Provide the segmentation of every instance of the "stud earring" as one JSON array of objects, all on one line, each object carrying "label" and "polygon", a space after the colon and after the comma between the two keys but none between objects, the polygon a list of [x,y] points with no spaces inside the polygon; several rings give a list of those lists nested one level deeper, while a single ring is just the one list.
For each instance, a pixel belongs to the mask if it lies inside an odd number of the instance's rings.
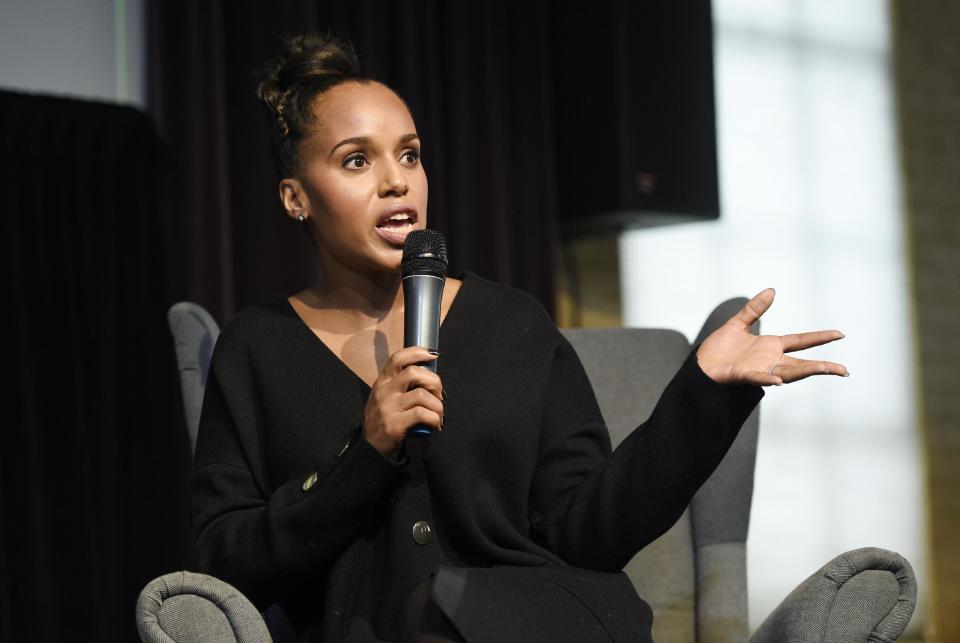
[{"label": "stud earring", "polygon": [[300,223],[302,223],[305,221],[305,217],[303,213],[300,213],[297,218]]}]

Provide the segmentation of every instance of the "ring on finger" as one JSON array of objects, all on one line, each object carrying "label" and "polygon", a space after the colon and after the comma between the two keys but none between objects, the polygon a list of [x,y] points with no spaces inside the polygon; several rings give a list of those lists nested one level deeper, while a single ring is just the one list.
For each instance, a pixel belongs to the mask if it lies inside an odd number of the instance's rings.
[{"label": "ring on finger", "polygon": [[767,370],[767,374],[772,376],[773,374],[773,370],[777,367],[781,365],[779,362],[775,364],[770,366]]}]

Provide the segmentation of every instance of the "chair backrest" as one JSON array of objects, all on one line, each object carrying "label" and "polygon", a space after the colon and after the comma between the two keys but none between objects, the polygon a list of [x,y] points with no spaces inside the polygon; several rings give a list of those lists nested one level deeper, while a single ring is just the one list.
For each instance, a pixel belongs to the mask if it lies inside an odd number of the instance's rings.
[{"label": "chair backrest", "polygon": [[204,308],[191,302],[180,302],[173,305],[168,312],[167,319],[174,341],[186,422],[190,439],[191,455],[195,447],[204,392],[214,345],[220,331],[218,324]]},{"label": "chair backrest", "polygon": [[[637,554],[624,568],[639,593],[654,609],[654,640],[659,642],[744,641],[748,635],[745,545],[752,494],[759,414],[752,413],[722,463],[696,495],[687,511],[666,534]],[[686,338],[674,330],[616,328],[612,329],[572,329],[563,331],[580,357],[593,386],[614,447],[650,415],[664,388],[692,349]],[[747,300],[742,298],[727,300],[712,312],[694,344],[698,343],[738,311]]]},{"label": "chair backrest", "polygon": [[[752,494],[759,419],[757,410],[748,419],[720,466],[703,486],[679,521],[664,535],[635,556],[624,569],[639,592],[655,611],[653,639],[661,643],[703,641],[743,641],[747,639],[746,540]],[[649,416],[666,385],[692,349],[685,336],[671,329],[570,329],[563,332],[578,353],[593,386],[614,447]],[[174,338],[191,448],[195,445],[209,362],[220,327],[201,306],[182,301],[171,308],[167,318]],[[740,298],[726,301],[710,314],[695,344],[736,313],[747,300]]]}]

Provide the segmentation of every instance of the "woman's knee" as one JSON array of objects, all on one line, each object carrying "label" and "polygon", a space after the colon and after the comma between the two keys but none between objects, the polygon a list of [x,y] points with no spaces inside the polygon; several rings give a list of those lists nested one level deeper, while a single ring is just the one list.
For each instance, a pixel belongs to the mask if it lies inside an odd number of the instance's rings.
[{"label": "woman's knee", "polygon": [[433,577],[431,576],[419,585],[409,596],[405,604],[398,637],[396,643],[465,643],[465,639],[460,636],[456,629],[436,603],[430,598],[432,589]]}]

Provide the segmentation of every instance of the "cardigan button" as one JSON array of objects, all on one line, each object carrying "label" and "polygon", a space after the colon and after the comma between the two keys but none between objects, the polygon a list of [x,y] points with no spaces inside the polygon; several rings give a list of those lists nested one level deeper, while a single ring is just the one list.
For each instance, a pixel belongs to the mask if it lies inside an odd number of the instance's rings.
[{"label": "cardigan button", "polygon": [[316,483],[318,479],[318,473],[315,471],[310,474],[304,481],[302,485],[302,490],[305,492],[309,491]]},{"label": "cardigan button", "polygon": [[433,541],[433,531],[429,523],[425,521],[417,521],[412,528],[412,536],[414,541],[419,545],[426,545]]}]

